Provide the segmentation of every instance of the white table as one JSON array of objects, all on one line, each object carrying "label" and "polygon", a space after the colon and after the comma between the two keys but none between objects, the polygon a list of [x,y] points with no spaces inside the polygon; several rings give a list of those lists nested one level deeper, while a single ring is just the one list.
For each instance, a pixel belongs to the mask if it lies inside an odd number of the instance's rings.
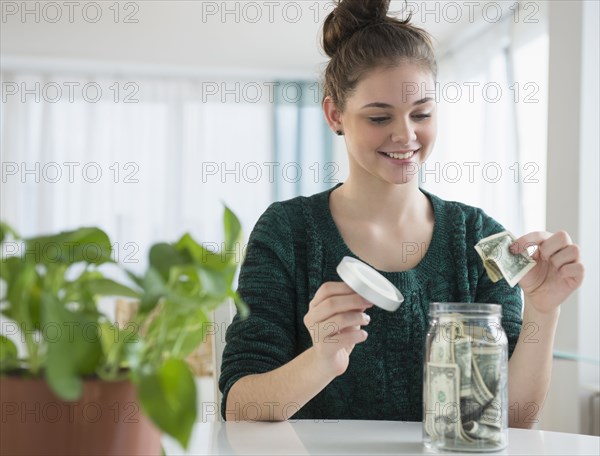
[{"label": "white table", "polygon": [[[293,420],[284,422],[223,422],[196,423],[188,451],[184,452],[173,440],[165,437],[163,441],[167,456],[186,454],[195,455],[367,455],[432,454],[422,446],[422,425],[417,422],[373,421],[333,421]],[[515,429],[510,428],[508,448],[500,452],[486,454],[530,455],[600,455],[600,437],[544,431]],[[453,456],[459,453],[445,453]]]}]

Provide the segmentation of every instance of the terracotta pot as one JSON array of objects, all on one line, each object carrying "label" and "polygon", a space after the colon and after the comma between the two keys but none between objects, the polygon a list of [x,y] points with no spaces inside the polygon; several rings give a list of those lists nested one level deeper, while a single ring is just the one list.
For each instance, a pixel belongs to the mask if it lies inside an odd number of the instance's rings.
[{"label": "terracotta pot", "polygon": [[0,455],[103,455],[161,455],[160,432],[142,412],[138,404],[135,387],[129,381],[107,382],[95,379],[85,381],[82,397],[75,402],[66,402],[55,396],[43,379],[25,379],[17,377],[5,376],[0,379],[1,420],[0,427]]}]

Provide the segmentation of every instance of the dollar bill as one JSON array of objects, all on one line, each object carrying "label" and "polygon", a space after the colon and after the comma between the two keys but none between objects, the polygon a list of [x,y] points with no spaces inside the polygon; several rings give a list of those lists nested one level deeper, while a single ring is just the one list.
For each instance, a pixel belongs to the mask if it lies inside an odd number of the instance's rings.
[{"label": "dollar bill", "polygon": [[493,399],[494,395],[487,387],[480,372],[478,364],[472,358],[472,374],[471,376],[472,380],[471,384],[472,388],[472,395],[475,399],[482,407],[482,408],[489,404]]},{"label": "dollar bill", "polygon": [[476,244],[475,248],[482,260],[486,271],[492,282],[496,282],[503,277],[512,288],[537,264],[526,252],[518,254],[512,254],[509,249],[510,246],[517,238],[508,231],[504,231],[482,239]]},{"label": "dollar bill", "polygon": [[[430,363],[447,365],[448,364],[454,364],[454,358],[453,339],[446,337],[444,331],[439,331],[431,342],[431,346],[429,350],[429,358],[425,374],[427,386],[431,384],[430,377]],[[425,430],[431,436],[437,438],[442,437],[436,432],[435,420],[436,416],[430,413],[426,413]],[[436,410],[435,403],[430,399],[429,392],[430,388],[426,387],[424,390],[424,396],[426,408],[430,411]]]},{"label": "dollar bill", "polygon": [[427,396],[429,400],[428,409],[434,413],[428,413],[430,420],[429,424],[432,434],[436,436],[442,436],[446,439],[459,439],[461,434],[460,429],[460,417],[458,408],[459,400],[459,369],[457,364],[428,363],[427,368],[428,388],[428,392]]},{"label": "dollar bill", "polygon": [[438,332],[435,338],[432,342],[429,353],[430,355],[429,361],[433,363],[454,363],[454,339],[446,336],[443,332]]},{"label": "dollar bill", "polygon": [[480,375],[488,391],[494,394],[496,393],[501,373],[500,370],[501,366],[500,357],[503,356],[503,351],[501,346],[490,344],[479,344],[474,346],[473,347],[473,352],[474,364],[476,364]]},{"label": "dollar bill", "polygon": [[460,397],[463,398],[472,395],[471,378],[472,352],[471,347],[472,342],[470,337],[464,337],[457,340],[454,345],[454,358],[459,368],[460,376]]},{"label": "dollar bill", "polygon": [[471,364],[471,394],[461,398],[461,419],[463,422],[478,421],[481,417],[486,407],[490,404],[494,397],[485,384],[479,370],[478,366],[472,357]]},{"label": "dollar bill", "polygon": [[465,336],[465,330],[464,325],[461,320],[461,314],[456,314],[450,313],[445,316],[439,318],[439,323],[443,337],[454,341],[459,338]]},{"label": "dollar bill", "polygon": [[501,429],[503,421],[503,417],[501,405],[502,404],[500,391],[499,389],[496,395],[495,395],[493,400],[487,405],[478,421],[480,425],[481,424],[494,428]]},{"label": "dollar bill", "polygon": [[499,429],[483,424],[473,421],[463,424],[464,433],[470,437],[476,440],[485,440],[490,441],[496,443],[500,443],[503,438],[501,431]]}]

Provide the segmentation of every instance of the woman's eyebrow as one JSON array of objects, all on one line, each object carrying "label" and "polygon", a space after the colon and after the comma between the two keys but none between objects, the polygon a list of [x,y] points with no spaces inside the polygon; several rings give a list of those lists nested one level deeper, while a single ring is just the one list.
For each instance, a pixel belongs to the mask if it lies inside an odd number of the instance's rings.
[{"label": "woman's eyebrow", "polygon": [[433,98],[431,97],[426,97],[416,101],[413,105],[417,105],[426,103],[430,101],[433,101]]},{"label": "woman's eyebrow", "polygon": [[[361,109],[370,108],[368,107],[385,108],[393,108],[393,106],[387,103],[379,102],[374,102],[363,106]],[[414,102],[412,106],[423,104],[433,100],[434,99],[430,97],[426,97],[421,99]]]}]

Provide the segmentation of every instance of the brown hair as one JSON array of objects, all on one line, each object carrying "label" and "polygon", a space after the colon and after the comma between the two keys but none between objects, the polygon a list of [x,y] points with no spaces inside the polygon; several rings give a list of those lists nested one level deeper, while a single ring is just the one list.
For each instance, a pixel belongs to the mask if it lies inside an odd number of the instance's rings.
[{"label": "brown hair", "polygon": [[331,59],[325,69],[323,98],[331,96],[338,109],[344,111],[346,101],[365,74],[379,67],[392,67],[403,61],[415,63],[430,71],[436,81],[437,69],[431,36],[424,30],[410,24],[411,14],[403,21],[387,15],[390,0],[337,0],[337,5],[324,21],[322,47]]}]

